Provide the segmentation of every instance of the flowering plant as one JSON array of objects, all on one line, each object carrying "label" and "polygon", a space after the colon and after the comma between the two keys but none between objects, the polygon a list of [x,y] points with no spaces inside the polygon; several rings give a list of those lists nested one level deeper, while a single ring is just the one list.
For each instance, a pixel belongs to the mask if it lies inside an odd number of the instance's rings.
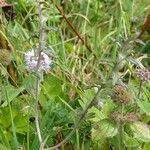
[{"label": "flowering plant", "polygon": [[43,71],[47,73],[49,71],[50,67],[50,66],[52,63],[52,61],[46,53],[42,52],[41,51],[40,57],[40,59],[38,55],[36,55],[36,53],[32,50],[33,51],[29,51],[25,53],[25,61],[27,70],[31,72],[35,72],[37,68],[38,62],[39,60],[38,72],[42,72]]}]

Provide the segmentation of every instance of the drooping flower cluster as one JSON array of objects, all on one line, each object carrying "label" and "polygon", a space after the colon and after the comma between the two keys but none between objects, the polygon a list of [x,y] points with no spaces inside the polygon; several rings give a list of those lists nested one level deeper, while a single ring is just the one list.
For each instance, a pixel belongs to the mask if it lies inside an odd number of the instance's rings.
[{"label": "drooping flower cluster", "polygon": [[141,69],[136,69],[135,72],[136,76],[142,81],[150,81],[150,71],[148,69],[144,68],[139,68]]},{"label": "drooping flower cluster", "polygon": [[39,62],[38,68],[38,72],[43,72],[41,71],[48,72],[50,70],[50,66],[52,62],[52,61],[49,57],[48,55],[43,52],[41,52],[40,56],[40,60],[39,60],[39,56],[35,54],[36,53],[32,50],[33,51],[29,51],[25,53],[25,61],[27,70],[31,72],[35,72],[37,68],[38,60]]}]

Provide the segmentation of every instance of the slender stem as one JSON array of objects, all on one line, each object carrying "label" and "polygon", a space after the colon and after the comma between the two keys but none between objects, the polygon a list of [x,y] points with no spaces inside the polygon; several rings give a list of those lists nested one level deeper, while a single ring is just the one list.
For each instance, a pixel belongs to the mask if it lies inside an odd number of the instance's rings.
[{"label": "slender stem", "polygon": [[39,0],[37,0],[38,4],[38,8],[39,24],[39,45],[38,50],[36,55],[38,55],[38,60],[36,70],[36,75],[35,90],[35,123],[38,137],[40,144],[41,144],[43,140],[42,139],[40,128],[39,121],[39,107],[38,103],[39,99],[38,101],[39,93],[40,81],[39,72],[38,72],[40,64],[42,48],[43,35],[43,31],[42,18],[42,14],[41,1]]},{"label": "slender stem", "polygon": [[35,123],[38,136],[39,142],[42,143],[42,138],[40,129],[39,120],[39,108],[38,101],[39,89],[40,79],[39,81],[38,77],[36,77],[35,93],[35,101],[36,99],[35,104]]},{"label": "slender stem", "polygon": [[76,138],[77,146],[77,150],[80,150],[80,142],[79,135],[79,131],[80,130],[76,129]]},{"label": "slender stem", "polygon": [[28,110],[28,114],[27,115],[28,119],[27,128],[27,150],[30,150],[30,135],[29,134],[30,130],[29,125],[30,127],[29,114],[29,108]]},{"label": "slender stem", "polygon": [[123,131],[123,124],[121,122],[119,125],[119,150],[123,150],[124,149],[123,146],[123,141],[122,137]]},{"label": "slender stem", "polygon": [[[137,98],[139,99],[140,98],[140,94],[142,89],[142,84],[143,82],[141,80],[139,85]],[[137,102],[135,108],[135,114],[137,112],[138,108]]]},{"label": "slender stem", "polygon": [[[12,127],[13,134],[14,142],[15,149],[18,149],[19,147],[17,138],[16,133],[15,125],[13,119],[13,115],[11,105],[9,100],[8,95],[5,84],[4,83],[4,88],[6,96],[6,97],[8,104],[10,115]],[[8,83],[8,79],[6,78],[7,83]]]},{"label": "slender stem", "polygon": [[[119,124],[119,150],[123,150],[124,149],[123,140],[123,123],[121,121]],[[122,103],[121,108],[121,115],[123,119],[124,111],[124,105]]]},{"label": "slender stem", "polygon": [[142,89],[142,83],[144,82],[140,81],[139,89],[138,94],[138,98],[140,98],[140,94]]}]

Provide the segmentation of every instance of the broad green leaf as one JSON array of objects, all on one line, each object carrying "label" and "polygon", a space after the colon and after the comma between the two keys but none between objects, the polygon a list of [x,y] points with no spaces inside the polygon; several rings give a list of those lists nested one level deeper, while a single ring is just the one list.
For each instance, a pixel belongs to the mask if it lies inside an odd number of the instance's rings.
[{"label": "broad green leaf", "polygon": [[6,101],[2,104],[2,107],[4,107],[8,105],[8,100],[10,102],[20,94],[24,89],[24,87],[17,88],[10,85],[9,85],[5,87],[4,87],[2,91],[2,99]]},{"label": "broad green leaf", "polygon": [[145,124],[141,122],[136,122],[130,125],[130,126],[133,132],[135,138],[141,141],[146,142],[150,142],[150,128]]},{"label": "broad green leaf", "polygon": [[35,80],[35,76],[32,74],[28,75],[28,76],[24,78],[23,85],[27,92],[31,94],[33,94],[34,90]]},{"label": "broad green leaf", "polygon": [[92,107],[89,111],[91,113],[95,113],[95,117],[91,119],[92,121],[97,122],[103,119],[109,118],[108,117],[114,108],[115,107],[114,103],[110,100],[107,100],[103,105],[101,109],[102,110],[97,109],[96,107]]},{"label": "broad green leaf", "polygon": [[[3,107],[5,108],[1,108],[0,111],[0,123],[3,127],[8,128],[11,126],[11,118],[10,111],[8,107]],[[12,108],[12,118],[13,116],[12,120],[13,119],[16,117],[17,113],[16,108],[15,110],[13,106]]]},{"label": "broad green leaf", "polygon": [[[92,146],[93,149],[96,150],[109,150],[109,141],[105,138],[101,138],[101,140],[97,141],[93,141],[94,144]],[[90,146],[90,145],[89,144],[89,146]],[[87,149],[88,149],[88,148],[87,147]]]},{"label": "broad green leaf", "polygon": [[43,89],[42,89],[39,96],[39,102],[42,107],[46,109],[46,107],[47,109],[49,105],[48,104],[48,100],[47,102],[48,99],[46,95],[44,93]]},{"label": "broad green leaf", "polygon": [[115,104],[110,100],[107,100],[106,103],[105,102],[102,108],[101,113],[102,113],[106,116],[104,117],[107,118],[113,110],[115,108]]},{"label": "broad green leaf", "polygon": [[92,132],[92,138],[96,140],[97,142],[97,140],[101,140],[101,138],[113,137],[114,136],[118,133],[118,129],[116,124],[115,124],[109,120],[107,119],[103,119],[105,120],[102,120],[95,125],[97,126],[95,130],[93,127]]},{"label": "broad green leaf", "polygon": [[56,96],[60,96],[59,95],[62,91],[62,85],[61,87],[62,83],[61,80],[60,80],[56,77],[52,75],[48,76],[47,76],[44,81],[43,86],[43,90],[45,94],[46,94],[51,98],[55,98]]},{"label": "broad green leaf", "polygon": [[27,130],[27,116],[22,116],[22,114],[17,116],[16,116],[14,120],[15,128],[16,128],[16,132],[21,134],[25,134]]},{"label": "broad green leaf", "polygon": [[126,147],[138,147],[139,145],[139,141],[138,143],[137,139],[134,138],[129,136],[125,131],[123,134],[123,141]]},{"label": "broad green leaf", "polygon": [[150,115],[150,102],[146,101],[142,101],[138,100],[137,103],[141,110],[147,114],[148,115]]}]

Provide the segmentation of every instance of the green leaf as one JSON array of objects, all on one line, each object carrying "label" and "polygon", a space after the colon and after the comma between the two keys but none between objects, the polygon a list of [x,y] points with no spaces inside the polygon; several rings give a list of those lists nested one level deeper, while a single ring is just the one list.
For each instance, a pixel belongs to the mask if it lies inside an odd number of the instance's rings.
[{"label": "green leaf", "polygon": [[95,94],[95,93],[94,89],[88,89],[87,91],[86,89],[82,95],[80,95],[82,99],[83,100],[79,100],[79,102],[81,106],[81,107],[85,109],[87,105],[87,103],[91,101],[93,98]]},{"label": "green leaf", "polygon": [[92,107],[89,111],[90,113],[94,113],[95,114],[93,118],[91,120],[95,122],[97,122],[103,119],[109,118],[108,117],[112,111],[115,107],[114,103],[110,100],[107,100],[102,106],[101,110],[97,109],[96,107]]},{"label": "green leaf", "polygon": [[27,92],[31,94],[33,94],[34,90],[35,80],[35,76],[32,74],[28,75],[28,76],[24,78],[23,85]]},{"label": "green leaf", "polygon": [[25,134],[27,130],[27,116],[22,116],[22,114],[17,116],[16,116],[14,120],[15,128],[16,128],[16,132],[21,134]]},{"label": "green leaf", "polygon": [[8,105],[8,100],[10,102],[20,94],[24,89],[24,87],[17,88],[10,85],[9,85],[5,87],[4,87],[2,91],[2,99],[6,100],[5,101],[2,105],[2,107],[4,107]]},{"label": "green leaf", "polygon": [[126,147],[138,147],[139,146],[139,142],[134,138],[129,136],[125,131],[123,134],[123,141]]},{"label": "green leaf", "polygon": [[[7,138],[5,134],[4,133],[4,132],[0,126],[0,136],[3,143],[4,143],[8,150],[11,149]],[[1,150],[1,145],[0,148]]]},{"label": "green leaf", "polygon": [[70,42],[66,43],[64,45],[68,53],[69,53],[73,52],[74,48],[73,49],[73,44]]},{"label": "green leaf", "polygon": [[143,150],[150,150],[150,143],[145,143],[144,146]]},{"label": "green leaf", "polygon": [[136,122],[130,125],[131,129],[133,132],[135,138],[141,141],[146,142],[150,142],[150,131],[149,127],[145,124],[141,122]]},{"label": "green leaf", "polygon": [[109,120],[108,119],[104,119],[102,120],[95,125],[97,126],[95,130],[93,127],[92,132],[92,138],[96,140],[97,142],[97,140],[101,140],[101,138],[113,137],[114,136],[118,133],[118,129],[116,124],[115,124]]},{"label": "green leaf", "polygon": [[[3,127],[8,128],[11,126],[11,120],[10,111],[8,107],[3,107],[5,108],[1,108],[0,111],[0,123]],[[16,109],[13,107],[12,108],[12,118],[13,116],[12,120],[13,119],[16,117],[17,113]]]},{"label": "green leaf", "polygon": [[3,150],[9,150],[11,149],[2,144],[0,144],[0,149]]},{"label": "green leaf", "polygon": [[56,96],[60,96],[59,95],[62,91],[62,85],[61,87],[62,83],[61,80],[60,80],[56,77],[52,75],[48,76],[47,76],[44,81],[43,86],[43,90],[46,95],[47,93],[50,98],[55,98]]},{"label": "green leaf", "polygon": [[150,115],[150,102],[146,101],[142,101],[138,100],[137,103],[141,110],[147,114],[148,115]]}]

